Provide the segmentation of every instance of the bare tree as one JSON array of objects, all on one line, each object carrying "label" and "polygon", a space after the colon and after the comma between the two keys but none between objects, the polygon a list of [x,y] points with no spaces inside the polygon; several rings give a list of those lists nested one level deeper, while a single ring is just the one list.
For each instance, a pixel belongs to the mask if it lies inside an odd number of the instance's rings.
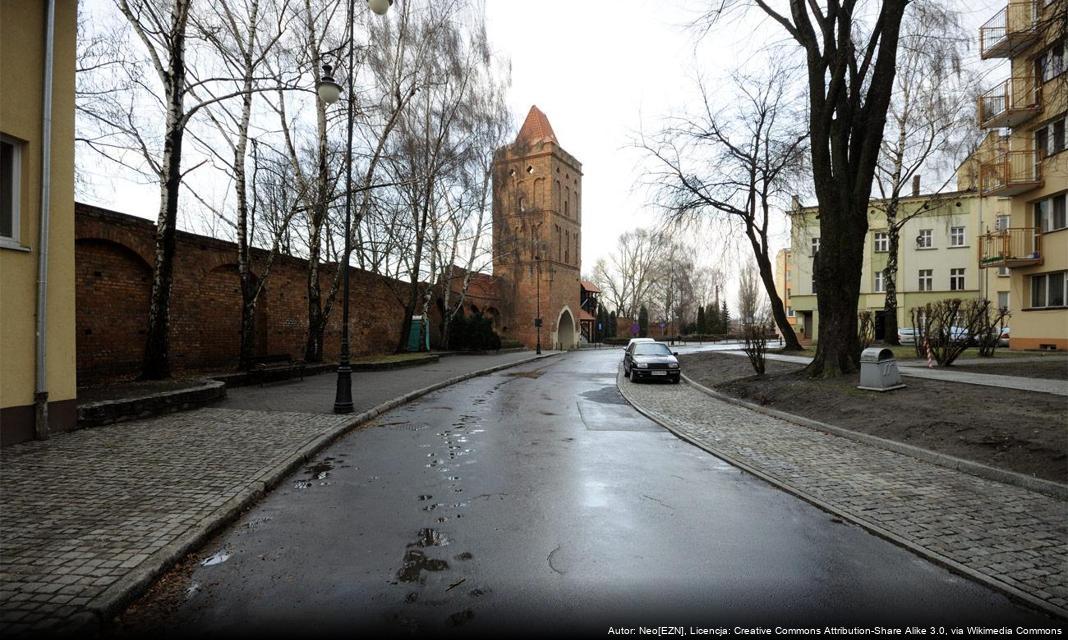
[{"label": "bare tree", "polygon": [[777,324],[784,338],[787,351],[802,349],[786,316],[785,308],[775,286],[769,239],[769,223],[777,213],[776,204],[785,201],[792,180],[802,167],[804,146],[807,134],[802,122],[790,109],[791,98],[788,94],[788,71],[778,67],[767,77],[735,76],[734,83],[740,98],[731,109],[717,110],[704,83],[700,83],[703,110],[700,115],[675,120],[651,140],[642,139],[641,145],[657,162],[649,177],[668,218],[682,222],[705,216],[719,216],[742,229],[754,257]]},{"label": "bare tree", "polygon": [[739,310],[740,316],[739,321],[744,324],[757,324],[766,325],[766,315],[765,310],[767,303],[761,290],[759,271],[750,263],[741,269],[739,276]]},{"label": "bare tree", "polygon": [[659,234],[643,229],[623,233],[619,238],[615,252],[606,259],[599,260],[594,267],[594,281],[602,291],[610,307],[614,308],[619,315],[632,319],[636,318],[640,307],[650,300],[650,294],[654,285],[663,254],[663,237]]},{"label": "bare tree", "polygon": [[974,76],[961,69],[961,60],[967,37],[955,13],[931,3],[919,3],[903,22],[894,91],[889,108],[889,120],[875,171],[876,184],[881,197],[872,203],[872,209],[883,212],[886,218],[888,246],[887,262],[883,271],[885,291],[884,340],[889,344],[898,344],[897,300],[896,279],[898,269],[900,232],[908,221],[937,205],[940,194],[953,178],[952,174],[922,202],[916,202],[909,211],[902,211],[900,206],[909,184],[918,179],[925,168],[932,174],[936,161],[947,158],[953,161],[974,140],[978,132],[974,124]]},{"label": "bare tree", "polygon": [[[823,6],[812,0],[788,0],[789,12],[780,13],[763,0],[751,0],[753,4],[785,30],[804,52],[807,70],[810,152],[814,186],[820,210],[821,245],[813,265],[818,288],[819,338],[816,355],[807,370],[813,377],[833,377],[858,370],[860,350],[857,338],[857,314],[865,237],[868,229],[868,205],[894,81],[900,27],[909,0],[881,0],[871,3],[859,3],[855,0],[830,0]],[[727,9],[750,5],[750,0],[717,0],[705,17],[708,24],[717,21]]]}]

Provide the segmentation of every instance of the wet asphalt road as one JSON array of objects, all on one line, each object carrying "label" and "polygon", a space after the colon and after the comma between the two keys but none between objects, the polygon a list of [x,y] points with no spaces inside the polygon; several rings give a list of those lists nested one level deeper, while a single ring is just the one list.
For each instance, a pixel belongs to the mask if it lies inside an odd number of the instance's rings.
[{"label": "wet asphalt road", "polygon": [[197,564],[170,616],[153,622],[171,630],[250,634],[304,632],[350,634],[371,629],[396,632],[575,631],[603,635],[609,626],[871,624],[895,625],[1048,624],[1047,619],[776,489],[680,440],[631,409],[615,389],[617,349],[569,354],[456,385],[382,416],[373,426],[345,437],[282,485],[199,553],[222,561]]}]

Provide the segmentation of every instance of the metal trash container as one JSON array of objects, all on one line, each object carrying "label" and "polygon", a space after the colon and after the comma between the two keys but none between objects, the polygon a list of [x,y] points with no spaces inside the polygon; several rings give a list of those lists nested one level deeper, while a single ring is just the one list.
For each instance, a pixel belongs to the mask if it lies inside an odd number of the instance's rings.
[{"label": "metal trash container", "polygon": [[890,349],[879,347],[870,347],[863,350],[860,360],[860,383],[857,388],[866,390],[879,391],[887,391],[906,387],[902,382],[893,353]]}]

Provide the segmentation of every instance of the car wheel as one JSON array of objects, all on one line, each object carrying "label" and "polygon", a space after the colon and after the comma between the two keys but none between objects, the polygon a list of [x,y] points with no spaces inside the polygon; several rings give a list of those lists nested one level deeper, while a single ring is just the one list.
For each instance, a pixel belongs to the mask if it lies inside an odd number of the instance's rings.
[{"label": "car wheel", "polygon": [[680,376],[676,376],[671,379],[671,382],[674,384],[679,384],[680,382]]},{"label": "car wheel", "polygon": [[636,370],[632,368],[631,372],[630,373],[630,378],[633,383],[638,383],[639,380],[637,371]]}]

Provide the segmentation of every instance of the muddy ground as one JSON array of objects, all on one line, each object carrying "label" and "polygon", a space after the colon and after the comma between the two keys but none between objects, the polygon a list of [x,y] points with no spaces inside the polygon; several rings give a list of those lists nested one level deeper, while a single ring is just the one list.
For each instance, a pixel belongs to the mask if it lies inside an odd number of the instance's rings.
[{"label": "muddy ground", "polygon": [[[747,358],[725,354],[708,352],[680,356],[682,369],[689,378],[725,394],[826,423],[1028,475],[1068,483],[1068,398],[1049,394],[905,377],[906,389],[882,393],[857,390],[858,374],[831,381],[812,381],[799,372],[803,365],[768,360],[766,377],[757,379]],[[992,366],[984,365],[979,372],[994,372]]]}]

